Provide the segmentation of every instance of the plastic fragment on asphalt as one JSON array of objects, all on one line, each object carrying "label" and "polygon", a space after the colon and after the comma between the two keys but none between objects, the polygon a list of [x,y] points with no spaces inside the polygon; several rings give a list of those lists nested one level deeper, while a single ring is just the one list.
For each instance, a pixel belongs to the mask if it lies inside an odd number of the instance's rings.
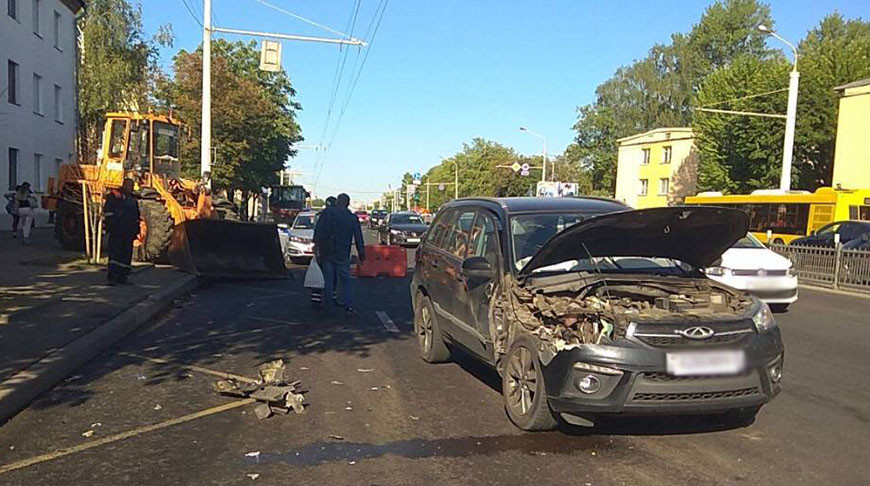
[{"label": "plastic fragment on asphalt", "polygon": [[258,366],[259,379],[255,381],[241,381],[241,379],[229,378],[218,380],[213,383],[213,390],[218,394],[230,396],[255,399],[258,403],[254,406],[254,413],[260,419],[268,418],[274,414],[289,414],[290,408],[299,414],[305,413],[304,390],[300,390],[301,381],[288,382],[286,374],[286,367],[283,361],[279,359]]},{"label": "plastic fragment on asphalt", "polygon": [[156,404],[153,409],[156,411],[158,411],[162,409],[162,406],[160,404]]},{"label": "plastic fragment on asphalt", "polygon": [[273,414],[268,404],[262,403],[258,403],[254,408],[254,412],[258,419],[264,419],[269,417]]},{"label": "plastic fragment on asphalt", "polygon": [[87,430],[81,434],[83,437],[88,438],[94,435],[94,430]]},{"label": "plastic fragment on asphalt", "polygon": [[301,367],[298,369],[305,371],[310,370],[310,368],[308,367]]},{"label": "plastic fragment on asphalt", "polygon": [[355,465],[356,463],[356,461],[349,461],[349,463],[347,464],[351,465]]},{"label": "plastic fragment on asphalt", "polygon": [[365,368],[358,368],[357,371],[361,373],[366,373],[374,371],[373,369]]},{"label": "plastic fragment on asphalt", "polygon": [[137,381],[145,380],[148,378],[144,375],[140,375],[142,374],[138,375],[137,376]]},{"label": "plastic fragment on asphalt", "polygon": [[260,474],[258,473],[249,473],[245,475],[252,480],[255,480],[259,478]]},{"label": "plastic fragment on asphalt", "polygon": [[260,451],[253,451],[245,454],[245,457],[248,457],[259,458],[260,454]]},{"label": "plastic fragment on asphalt", "polygon": [[412,415],[408,417],[412,420],[413,420],[417,421],[421,419],[420,418]]},{"label": "plastic fragment on asphalt", "polygon": [[92,428],[100,427],[102,424],[100,422],[96,422],[94,423],[93,423],[89,426]]},{"label": "plastic fragment on asphalt", "polygon": [[342,436],[338,435],[329,435],[328,437],[335,440],[342,441],[346,439]]},{"label": "plastic fragment on asphalt", "polygon": [[344,383],[336,380],[332,380],[330,383],[330,384],[335,385],[344,385]]}]

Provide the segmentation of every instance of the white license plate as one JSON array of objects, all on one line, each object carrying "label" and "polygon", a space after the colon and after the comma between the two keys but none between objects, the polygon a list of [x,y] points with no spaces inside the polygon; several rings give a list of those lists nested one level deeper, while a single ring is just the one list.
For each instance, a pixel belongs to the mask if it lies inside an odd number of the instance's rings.
[{"label": "white license plate", "polygon": [[407,238],[406,241],[408,243],[418,243],[420,242],[420,238]]},{"label": "white license plate", "polygon": [[676,352],[666,354],[666,367],[668,374],[675,376],[720,375],[735,375],[743,371],[745,366],[745,353],[741,350],[712,350],[708,351]]}]

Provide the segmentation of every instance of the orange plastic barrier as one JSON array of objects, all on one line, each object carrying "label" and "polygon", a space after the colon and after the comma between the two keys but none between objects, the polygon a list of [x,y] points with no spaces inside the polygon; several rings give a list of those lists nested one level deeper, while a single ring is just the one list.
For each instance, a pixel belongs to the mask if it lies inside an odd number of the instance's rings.
[{"label": "orange plastic barrier", "polygon": [[376,277],[380,276],[399,277],[405,277],[407,266],[407,252],[405,248],[397,245],[366,245],[366,260],[354,266],[354,275],[361,277]]}]

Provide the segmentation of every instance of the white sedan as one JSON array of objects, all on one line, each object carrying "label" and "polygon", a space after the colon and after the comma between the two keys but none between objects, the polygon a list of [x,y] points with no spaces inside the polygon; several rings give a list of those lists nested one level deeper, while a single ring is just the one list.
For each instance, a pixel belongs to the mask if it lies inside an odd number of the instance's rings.
[{"label": "white sedan", "polygon": [[706,268],[704,272],[710,278],[734,288],[747,291],[770,305],[773,310],[782,312],[798,299],[798,280],[788,259],[770,250],[751,234],[748,234],[723,254],[718,266]]},{"label": "white sedan", "polygon": [[307,263],[314,256],[313,243],[313,238],[314,228],[317,218],[317,213],[313,211],[303,211],[298,214],[290,226],[284,225],[279,225],[279,237],[281,238],[282,248],[286,257],[295,263]]}]

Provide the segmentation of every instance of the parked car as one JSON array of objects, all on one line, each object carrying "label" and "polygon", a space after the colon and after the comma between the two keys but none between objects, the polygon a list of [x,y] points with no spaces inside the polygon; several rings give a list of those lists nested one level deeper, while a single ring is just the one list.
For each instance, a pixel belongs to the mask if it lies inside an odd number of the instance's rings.
[{"label": "parked car", "polygon": [[388,214],[387,210],[374,210],[370,213],[369,224],[370,228],[374,229],[381,225]]},{"label": "parked car", "polygon": [[380,243],[389,245],[396,244],[404,246],[417,246],[421,240],[428,227],[420,216],[412,212],[398,212],[389,214],[382,225],[378,228]]},{"label": "parked car", "polygon": [[839,243],[844,244],[856,239],[860,239],[865,234],[870,233],[870,221],[856,221],[850,220],[830,223],[824,226],[810,235],[792,240],[791,245],[802,246],[831,247],[835,247],[835,235],[839,235]]},{"label": "parked car", "polygon": [[314,211],[303,211],[296,216],[288,232],[288,242],[286,252],[287,257],[295,263],[308,263],[314,255],[313,235],[318,213]]},{"label": "parked car", "polygon": [[618,201],[599,198],[509,198],[501,199],[462,199],[448,203],[440,210],[417,251],[411,287],[415,332],[422,359],[431,363],[447,361],[460,349],[497,369],[509,419],[522,430],[553,429],[558,418],[570,424],[592,426],[598,414],[656,414],[723,413],[742,423],[753,420],[760,407],[779,393],[784,347],[773,315],[766,304],[742,291],[709,279],[701,272],[748,232],[748,215],[738,210],[708,207],[669,207],[633,211]]},{"label": "parked car", "polygon": [[863,234],[860,238],[856,238],[851,240],[843,245],[843,250],[855,250],[870,251],[870,232]]},{"label": "parked car", "polygon": [[369,219],[369,214],[367,211],[363,210],[359,210],[354,212],[354,213],[357,217],[360,223],[364,225],[364,224],[368,223]]},{"label": "parked car", "polygon": [[749,232],[724,253],[721,258],[710,267],[704,269],[704,273],[710,278],[734,288],[746,291],[769,304],[774,311],[783,312],[798,299],[798,280],[792,268],[792,263],[786,258],[770,250]]}]

